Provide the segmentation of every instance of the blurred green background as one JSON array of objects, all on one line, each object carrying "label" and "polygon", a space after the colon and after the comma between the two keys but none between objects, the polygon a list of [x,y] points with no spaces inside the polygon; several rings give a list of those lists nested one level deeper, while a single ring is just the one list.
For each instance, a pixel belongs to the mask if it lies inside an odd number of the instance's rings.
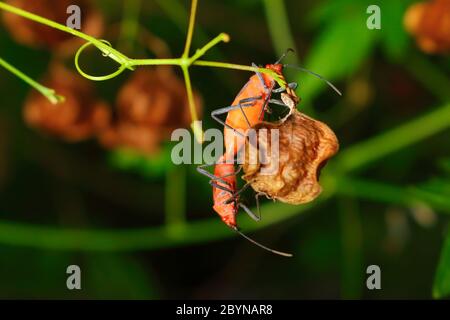
[{"label": "blurred green background", "polygon": [[[257,223],[240,214],[239,221],[245,231],[268,246],[295,253],[291,260],[272,255],[252,245],[226,228],[212,210],[211,189],[206,178],[196,173],[195,165],[176,167],[170,163],[170,143],[166,143],[162,153],[147,158],[122,151],[108,152],[93,141],[70,144],[32,130],[23,121],[22,106],[31,89],[4,69],[0,72],[0,298],[110,298],[141,299],[190,298],[267,298],[284,299],[349,298],[353,299],[442,298],[450,293],[450,239],[447,215],[450,211],[450,59],[444,55],[427,55],[418,49],[412,36],[404,32],[403,19],[406,9],[416,1],[283,0],[200,0],[193,47],[198,48],[220,32],[227,32],[233,41],[216,47],[203,58],[249,65],[275,62],[288,47],[297,51],[286,60],[308,68],[333,81],[344,93],[339,98],[321,82],[309,75],[287,70],[288,80],[299,82],[300,110],[328,124],[337,134],[342,148],[324,170],[321,179],[324,191],[319,200],[304,206],[290,206],[264,201],[262,222]],[[175,56],[183,50],[190,2],[184,0],[108,1],[94,1],[104,15],[107,25],[120,25],[123,20],[138,21],[142,27],[165,41]],[[220,127],[209,118],[211,110],[228,105],[249,77],[247,72],[193,67],[191,77],[204,102],[203,128]],[[0,55],[37,80],[45,73],[52,54],[48,50],[38,50],[17,44],[0,24]],[[100,96],[113,104],[118,90],[132,72],[126,72],[116,79],[95,84]],[[66,289],[66,267],[72,264],[80,265],[82,272],[82,291]],[[380,265],[382,289],[370,291],[366,287],[366,267],[372,264]],[[381,7],[382,30],[368,30],[366,9],[372,3]],[[152,57],[140,44],[128,38],[131,45],[127,53],[132,57]],[[119,39],[106,36],[115,46]],[[248,202],[252,204],[252,193],[247,193]]]}]

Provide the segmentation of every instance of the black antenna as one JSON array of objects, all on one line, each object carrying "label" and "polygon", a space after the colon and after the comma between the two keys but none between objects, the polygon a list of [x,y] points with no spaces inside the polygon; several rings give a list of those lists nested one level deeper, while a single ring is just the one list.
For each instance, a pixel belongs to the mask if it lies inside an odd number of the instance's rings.
[{"label": "black antenna", "polygon": [[287,54],[291,52],[295,52],[295,50],[291,48],[288,48],[281,56],[274,64],[278,64],[285,58]]},{"label": "black antenna", "polygon": [[320,75],[316,73],[305,68],[304,68],[297,66],[286,64],[283,66],[286,67],[296,69],[310,74],[326,82],[335,92],[341,96],[342,96],[342,93],[329,81]]},{"label": "black antenna", "polygon": [[283,252],[272,249],[265,246],[254,240],[243,233],[236,227],[231,227],[231,228],[243,237],[250,242],[263,249],[278,255],[286,257],[291,257],[294,255],[292,254]]}]

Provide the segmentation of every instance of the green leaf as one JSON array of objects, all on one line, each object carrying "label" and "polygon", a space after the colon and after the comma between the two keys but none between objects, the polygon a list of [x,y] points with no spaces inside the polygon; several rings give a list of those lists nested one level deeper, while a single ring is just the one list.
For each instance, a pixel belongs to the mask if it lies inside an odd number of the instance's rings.
[{"label": "green leaf", "polygon": [[433,298],[439,299],[450,295],[450,230],[449,230],[442,250],[440,259],[436,273],[434,281],[433,290]]},{"label": "green leaf", "polygon": [[[379,32],[378,30],[367,30],[366,23],[367,16],[363,7],[358,3],[354,6],[349,6],[347,11],[343,14],[335,17],[332,21],[323,31],[314,44],[306,61],[306,67],[328,79],[339,79],[353,74],[370,53]],[[300,87],[300,95],[306,100],[311,100],[325,88],[324,83],[316,78],[302,74],[298,80]]]}]

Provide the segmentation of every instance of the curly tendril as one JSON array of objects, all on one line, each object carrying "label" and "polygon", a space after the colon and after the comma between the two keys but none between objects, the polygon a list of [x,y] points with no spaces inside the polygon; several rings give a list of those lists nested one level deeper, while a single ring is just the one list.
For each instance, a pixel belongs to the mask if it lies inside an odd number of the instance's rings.
[{"label": "curly tendril", "polygon": [[[131,65],[131,59],[113,49],[111,43],[106,40],[98,40],[107,46],[101,46],[96,43],[88,42],[81,46],[77,51],[75,57],[75,66],[78,72],[84,77],[90,80],[95,81],[104,81],[112,79],[121,74],[125,69],[134,70],[134,69]],[[83,51],[88,47],[93,45],[98,48],[102,53],[103,57],[108,57],[117,62],[120,66],[116,71],[106,75],[98,76],[94,76],[84,72],[80,66],[79,61],[80,56]]]}]

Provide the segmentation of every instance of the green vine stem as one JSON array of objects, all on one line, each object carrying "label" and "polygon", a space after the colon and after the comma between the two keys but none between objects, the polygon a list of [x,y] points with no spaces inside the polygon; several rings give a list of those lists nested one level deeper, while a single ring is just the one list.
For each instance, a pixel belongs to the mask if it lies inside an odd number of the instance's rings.
[{"label": "green vine stem", "polygon": [[[236,234],[232,232],[216,217],[200,221],[187,223],[183,229],[175,234],[168,231],[166,226],[127,230],[86,230],[64,229],[54,227],[34,226],[4,221],[0,223],[0,243],[45,249],[66,250],[101,251],[132,250],[155,249],[188,245],[232,237]],[[340,173],[336,176],[324,175],[321,179],[326,193],[314,202],[304,206],[292,206],[279,203],[269,203],[261,206],[262,212],[276,212],[276,214],[267,215],[258,223],[248,219],[241,219],[240,225],[248,232],[262,229],[289,219],[317,205],[338,193],[353,196],[360,196],[369,197],[372,191],[361,194],[360,188],[351,188],[352,183],[347,176],[351,173],[374,161],[382,159],[390,154],[439,132],[450,128],[450,104],[441,107],[426,115],[420,117],[380,135],[342,151],[340,156],[336,160],[337,167],[335,171]],[[388,193],[379,195],[383,201],[401,202],[404,196],[398,188],[390,188]],[[345,187],[343,176],[347,182]],[[365,184],[373,187],[375,184]],[[419,200],[427,198],[416,198]]]},{"label": "green vine stem", "polygon": [[[289,25],[289,20],[285,5],[284,0],[263,0],[268,24],[269,30],[273,44],[278,55],[280,56],[285,52],[287,48],[291,48],[295,50],[295,43],[290,26]],[[292,63],[298,64],[298,59],[296,54],[286,58],[287,59],[291,59]]]},{"label": "green vine stem", "polygon": [[420,203],[425,203],[438,210],[442,210],[444,212],[450,213],[450,199],[449,199],[443,195],[429,194],[412,186],[410,187],[400,187],[379,182],[371,181],[350,177],[339,177],[337,182],[340,187],[336,190],[336,194],[374,201],[383,203],[392,204],[410,207]]},{"label": "green vine stem", "polygon": [[[97,81],[102,81],[109,80],[119,75],[127,69],[132,70],[137,66],[152,65],[176,65],[182,68],[185,81],[192,123],[191,127],[197,140],[202,142],[203,138],[203,134],[198,119],[189,71],[189,68],[193,65],[209,67],[218,67],[255,72],[269,73],[277,82],[282,88],[286,85],[278,75],[271,70],[228,63],[214,62],[203,62],[198,60],[209,50],[220,42],[227,42],[231,39],[227,34],[223,33],[220,34],[201,48],[197,50],[193,56],[189,56],[195,24],[198,0],[192,0],[188,31],[185,44],[184,52],[180,58],[172,59],[131,59],[119,51],[113,48],[109,42],[105,40],[100,40],[76,30],[70,28],[66,26],[45,18],[15,7],[0,1],[0,9],[16,14],[30,20],[43,24],[61,31],[69,33],[88,42],[79,48],[75,56],[75,65],[79,73],[90,80]],[[119,68],[114,72],[108,75],[96,76],[90,75],[83,71],[79,63],[79,59],[82,52],[88,47],[93,45],[98,48],[104,56],[110,58],[119,64]]]},{"label": "green vine stem", "polygon": [[173,165],[168,169],[166,174],[165,203],[165,216],[166,218],[165,225],[169,233],[175,236],[183,232],[183,230],[186,225],[186,206],[185,208],[186,200],[186,167]]},{"label": "green vine stem", "polygon": [[360,143],[348,149],[341,152],[338,163],[339,168],[344,172],[354,171],[360,169],[373,162],[414,143],[425,139],[433,135],[450,127],[450,103],[429,113],[411,121],[394,129],[381,134],[376,137]]},{"label": "green vine stem", "polygon": [[11,13],[21,16],[25,18],[50,27],[64,32],[69,33],[86,41],[94,45],[105,55],[109,57],[114,60],[120,64],[126,64],[130,59],[118,51],[101,41],[93,37],[71,28],[27,11],[21,9],[16,7],[12,6],[0,1],[0,9],[4,10]]},{"label": "green vine stem", "polygon": [[64,101],[64,97],[56,94],[54,90],[50,88],[46,87],[32,79],[21,71],[16,68],[0,57],[0,65],[13,74],[22,80],[35,89],[48,99],[51,103],[56,104],[60,102]]}]

